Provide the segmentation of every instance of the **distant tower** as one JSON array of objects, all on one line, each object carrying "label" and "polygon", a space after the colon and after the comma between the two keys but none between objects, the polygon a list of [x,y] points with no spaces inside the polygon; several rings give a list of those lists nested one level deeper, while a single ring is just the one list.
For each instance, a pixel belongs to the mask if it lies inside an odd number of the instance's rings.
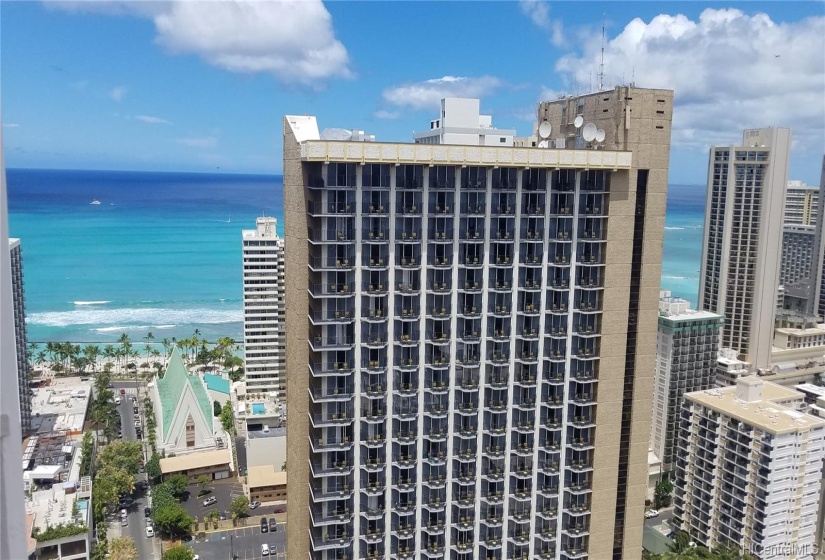
[{"label": "distant tower", "polygon": [[665,471],[670,471],[672,467],[678,430],[679,413],[685,393],[713,388],[715,384],[720,330],[724,317],[714,313],[689,309],[689,301],[670,297],[670,292],[663,291],[659,307],[656,368],[654,382],[653,413],[652,417],[650,443],[653,451],[663,464]]},{"label": "distant tower", "polygon": [[791,132],[785,128],[744,130],[742,146],[712,147],[710,152],[702,263],[700,279],[699,308],[725,316],[721,345],[736,350],[742,358],[756,368],[769,367],[779,280],[784,198],[787,179]]},{"label": "distant tower", "polygon": [[19,406],[22,432],[24,436],[31,430],[31,407],[30,384],[29,379],[30,375],[27,356],[27,337],[25,317],[25,302],[23,278],[22,253],[19,239],[11,238],[9,242],[9,248],[11,268],[12,290],[12,302],[14,310],[15,342],[17,361]]},{"label": "distant tower", "polygon": [[[812,275],[812,285],[811,289],[812,293],[809,299],[809,311],[814,314],[820,317],[825,317],[825,230],[825,200],[818,204],[817,212],[816,233],[812,263],[813,270]],[[825,156],[823,160],[820,185],[820,193],[825,189]]]},{"label": "distant tower", "polygon": [[286,390],[285,365],[285,310],[284,295],[285,285],[284,242],[277,234],[275,217],[259,217],[256,222],[256,229],[242,231],[243,255],[244,357],[247,392],[263,392],[272,394],[281,399],[285,398]]}]

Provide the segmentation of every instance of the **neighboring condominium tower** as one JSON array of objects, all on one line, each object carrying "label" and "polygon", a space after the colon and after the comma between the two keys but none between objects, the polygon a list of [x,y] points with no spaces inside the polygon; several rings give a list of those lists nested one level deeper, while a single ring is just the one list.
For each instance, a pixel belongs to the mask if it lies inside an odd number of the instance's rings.
[{"label": "neighboring condominium tower", "polygon": [[809,560],[815,555],[815,540],[825,446],[825,421],[797,410],[803,403],[803,393],[749,376],[739,378],[735,386],[686,394],[681,412],[676,466],[674,526],[687,532],[695,543],[712,548],[720,544],[729,545],[764,559],[779,558]]},{"label": "neighboring condominium tower", "polygon": [[650,439],[651,448],[662,463],[665,471],[669,472],[672,467],[678,420],[684,393],[702,390],[714,387],[716,380],[717,357],[719,346],[719,334],[723,321],[723,317],[712,312],[691,310],[688,301],[678,298],[672,298],[670,292],[664,290],[660,303],[658,325],[657,356],[654,386],[653,412]]},{"label": "neighboring condominium tower", "polygon": [[244,350],[246,387],[247,393],[265,392],[283,398],[286,392],[285,365],[285,304],[284,299],[285,285],[284,242],[277,235],[275,218],[261,217],[256,220],[256,229],[242,231],[243,254],[244,322]]},{"label": "neighboring condominium tower", "polygon": [[[327,560],[348,558],[555,559],[640,558],[668,163],[673,92],[620,87],[614,90],[541,104],[538,113],[549,148],[322,141],[314,116],[287,116],[284,120],[285,256],[291,273],[287,293],[289,557]],[[604,142],[577,142],[576,116],[604,129]]]},{"label": "neighboring condominium tower", "polygon": [[27,339],[25,307],[25,296],[23,274],[22,252],[19,239],[11,238],[9,242],[9,248],[11,267],[12,295],[12,302],[14,311],[15,343],[17,365],[20,420],[23,436],[27,435],[31,428],[31,399],[29,361],[27,357]]},{"label": "neighboring condominium tower", "polygon": [[[822,204],[818,204],[816,226],[816,235],[812,260],[811,290],[811,295],[809,298],[809,307],[808,311],[820,317],[825,317],[825,200]],[[820,185],[820,192],[825,192],[825,155],[823,158]]]},{"label": "neighboring condominium tower", "polygon": [[787,180],[791,130],[780,128],[744,130],[742,146],[713,147],[710,152],[702,263],[700,277],[699,308],[725,316],[721,345],[736,350],[742,359],[749,362],[756,368],[769,368],[779,280],[784,199]]}]

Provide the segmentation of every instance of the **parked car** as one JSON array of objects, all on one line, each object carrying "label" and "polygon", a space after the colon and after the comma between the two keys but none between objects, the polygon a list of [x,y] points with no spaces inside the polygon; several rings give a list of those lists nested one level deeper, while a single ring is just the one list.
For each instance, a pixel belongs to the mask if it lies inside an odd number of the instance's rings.
[{"label": "parked car", "polygon": [[121,526],[125,527],[128,526],[128,518],[123,517],[121,521]]},{"label": "parked car", "polygon": [[659,511],[655,509],[650,509],[645,513],[645,517],[646,519],[650,519],[658,516],[659,515]]},{"label": "parked car", "polygon": [[153,537],[154,535],[154,531],[152,527],[151,526],[147,526],[145,530],[146,537],[149,538]]},{"label": "parked car", "polygon": [[267,533],[268,531],[268,527],[267,520],[266,518],[262,518],[261,521],[261,533]]},{"label": "parked car", "polygon": [[151,516],[151,508],[149,507],[145,507],[144,510],[144,516],[147,518]]},{"label": "parked car", "polygon": [[120,395],[125,395],[125,390],[126,389],[122,388],[120,390]]},{"label": "parked car", "polygon": [[114,401],[116,405],[122,404],[121,403],[121,399],[120,397],[116,397]]},{"label": "parked car", "polygon": [[134,426],[137,428],[141,426],[140,421],[141,420],[135,420],[134,422]]},{"label": "parked car", "polygon": [[270,550],[269,546],[265,543],[261,545],[261,556],[269,556],[270,552]]},{"label": "parked car", "polygon": [[214,504],[217,502],[217,498],[214,496],[210,496],[203,501],[203,506],[206,507]]},{"label": "parked car", "polygon": [[273,518],[269,520],[269,529],[272,533],[277,531],[277,524],[276,520]]},{"label": "parked car", "polygon": [[252,501],[249,505],[249,509],[252,510],[256,509],[257,508],[261,505],[261,502],[257,501]]},{"label": "parked car", "polygon": [[227,519],[226,513],[223,511],[222,510],[219,514],[219,520],[223,521]]},{"label": "parked car", "polygon": [[274,511],[275,514],[284,513],[285,513],[285,509],[283,508],[275,508]]}]

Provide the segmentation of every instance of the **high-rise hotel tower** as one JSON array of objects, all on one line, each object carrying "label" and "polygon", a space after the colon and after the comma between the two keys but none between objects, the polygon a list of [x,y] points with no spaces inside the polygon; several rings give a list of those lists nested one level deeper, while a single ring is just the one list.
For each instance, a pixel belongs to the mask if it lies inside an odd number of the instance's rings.
[{"label": "high-rise hotel tower", "polygon": [[740,358],[757,368],[770,367],[774,322],[779,281],[783,219],[791,134],[786,127],[744,130],[742,144],[738,146],[712,147],[710,151],[702,262],[700,276],[699,309],[718,313],[725,317],[720,346],[738,351]]},{"label": "high-rise hotel tower", "polygon": [[[550,148],[363,142],[322,140],[314,116],[287,116],[284,120],[284,159],[288,395],[289,557],[314,559],[407,558],[495,559],[514,558],[595,559],[640,557],[644,506],[673,92],[619,87],[611,91],[540,104],[538,116]],[[585,141],[581,122],[604,128],[603,142]]]}]

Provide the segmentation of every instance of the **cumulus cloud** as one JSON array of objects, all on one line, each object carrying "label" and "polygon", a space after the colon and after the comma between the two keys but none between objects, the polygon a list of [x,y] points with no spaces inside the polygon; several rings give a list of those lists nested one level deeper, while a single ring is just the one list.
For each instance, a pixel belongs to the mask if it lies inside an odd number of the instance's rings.
[{"label": "cumulus cloud", "polygon": [[391,111],[383,110],[376,110],[373,115],[375,118],[389,120],[394,120],[400,118],[400,113]]},{"label": "cumulus cloud", "polygon": [[[822,101],[825,90],[825,51],[822,46],[825,29],[825,17],[813,17],[791,23],[776,23],[765,14],[748,15],[737,9],[705,9],[696,22],[682,15],[660,14],[647,23],[638,18],[628,23],[622,31],[605,45],[605,86],[633,80],[639,87],[666,88],[675,90],[675,104],[673,122],[673,144],[705,150],[708,145],[732,143],[740,139],[742,128],[785,125],[791,128],[799,143],[815,145],[820,150],[824,142],[822,124],[825,119],[825,105]],[[555,69],[569,79],[583,85],[598,74],[600,41],[581,42],[586,46],[584,52],[566,55],[557,61]]]},{"label": "cumulus cloud", "polygon": [[503,85],[501,80],[492,76],[470,77],[445,76],[441,78],[432,79],[421,82],[391,87],[383,91],[383,99],[390,104],[401,107],[410,107],[416,109],[432,109],[438,107],[441,99],[445,97],[456,97],[481,98],[490,94]]},{"label": "cumulus cloud", "polygon": [[200,2],[184,0],[174,0],[163,2],[99,2],[84,0],[69,2],[46,2],[49,6],[74,12],[94,12],[113,15],[128,14],[149,18],[153,21],[157,33],[155,42],[173,54],[196,54],[213,66],[236,73],[268,73],[285,83],[319,87],[326,79],[352,76],[348,53],[344,45],[336,39],[332,19],[321,0],[240,0],[216,2]]},{"label": "cumulus cloud", "polygon": [[118,102],[120,102],[123,98],[127,92],[127,88],[124,86],[116,86],[110,90],[108,94],[110,98]]},{"label": "cumulus cloud", "polygon": [[137,115],[133,118],[135,119],[148,124],[171,124],[168,120],[158,117],[145,115]]},{"label": "cumulus cloud", "polygon": [[560,20],[552,20],[550,17],[549,4],[546,0],[519,0],[519,5],[523,13],[529,17],[536,26],[548,32],[550,36],[552,43],[557,46],[561,46],[564,42],[563,28]]},{"label": "cumulus cloud", "polygon": [[205,137],[189,137],[176,139],[176,142],[187,147],[200,148],[212,148],[217,146],[218,141],[216,137],[212,136],[207,136]]}]

